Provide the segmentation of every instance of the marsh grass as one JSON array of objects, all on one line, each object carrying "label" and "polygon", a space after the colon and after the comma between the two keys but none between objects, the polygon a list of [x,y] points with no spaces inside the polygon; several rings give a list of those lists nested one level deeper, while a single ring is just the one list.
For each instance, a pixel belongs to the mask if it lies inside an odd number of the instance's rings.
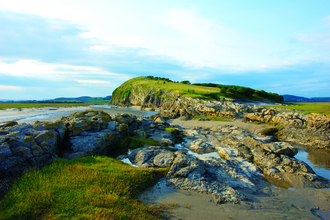
[{"label": "marsh grass", "polygon": [[230,122],[230,120],[223,119],[219,117],[211,116],[199,115],[195,115],[197,116],[194,116],[193,120],[197,120],[201,118],[207,118],[212,120],[213,121],[219,121]]},{"label": "marsh grass", "polygon": [[288,106],[266,106],[264,107],[271,108],[283,108],[290,109],[293,111],[306,114],[315,113],[330,115],[330,103],[295,103]]},{"label": "marsh grass", "polygon": [[49,104],[41,103],[0,103],[0,109],[7,109],[14,108],[22,110],[24,108],[36,108],[55,107],[73,107],[84,106],[88,106],[92,104],[90,103],[53,103]]},{"label": "marsh grass", "polygon": [[45,167],[40,170],[34,170],[27,172],[20,178],[15,181],[12,188],[0,203],[0,220],[11,219],[15,220],[20,219],[160,219],[166,212],[167,206],[162,206],[148,205],[143,203],[138,199],[138,195],[147,188],[155,184],[158,178],[164,175],[166,169],[145,169],[132,167],[117,160],[112,158],[99,156],[93,157],[92,156],[71,160],[57,159],[50,165]]}]

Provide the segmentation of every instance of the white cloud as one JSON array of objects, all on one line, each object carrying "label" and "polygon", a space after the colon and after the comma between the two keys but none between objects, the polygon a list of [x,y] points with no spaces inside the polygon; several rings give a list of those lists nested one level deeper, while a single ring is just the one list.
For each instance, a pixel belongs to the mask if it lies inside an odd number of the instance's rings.
[{"label": "white cloud", "polygon": [[80,66],[61,64],[46,63],[35,60],[20,60],[13,63],[0,62],[0,75],[3,74],[17,76],[21,76],[35,78],[53,78],[62,75],[62,76],[83,75],[104,75],[114,77],[119,77],[122,79],[128,79],[132,77],[127,74],[112,73],[96,67],[86,66]]},{"label": "white cloud", "polygon": [[0,5],[10,9],[23,11],[49,17],[50,16],[69,20],[83,25],[89,31],[81,34],[81,37],[92,39],[99,43],[95,46],[93,46],[89,49],[100,51],[111,51],[111,45],[118,45],[127,47],[142,48],[147,48],[139,55],[144,55],[153,56],[158,55],[179,61],[184,65],[191,67],[209,67],[225,69],[234,69],[239,70],[249,68],[258,68],[264,63],[268,64],[278,62],[278,60],[270,59],[268,55],[269,45],[260,45],[260,41],[246,36],[242,33],[219,22],[214,21],[202,16],[195,12],[190,10],[173,8],[164,8],[152,11],[147,9],[133,8],[137,6],[132,3],[131,7],[119,2],[107,2],[99,1],[95,2],[83,1],[79,4],[71,0],[64,1],[60,0],[54,1],[50,0],[46,1],[36,0],[32,0],[28,3],[15,0]]},{"label": "white cloud", "polygon": [[93,84],[91,85],[95,84],[93,85],[97,84],[104,85],[109,85],[113,86],[117,85],[109,81],[99,80],[75,80],[79,83],[84,84]]},{"label": "white cloud", "polygon": [[[264,36],[246,34],[240,30],[223,23],[208,18],[193,10],[166,7],[158,8],[154,5],[146,7],[140,3],[120,1],[89,1],[61,0],[32,0],[28,1],[12,0],[0,2],[0,7],[12,10],[36,14],[47,17],[54,17],[68,20],[81,25],[88,31],[79,36],[94,40],[96,46],[91,46],[89,50],[98,51],[114,52],[112,45],[117,45],[136,48],[146,48],[139,55],[157,56],[178,61],[189,68],[198,67],[207,67],[232,70],[260,70],[272,68],[277,68],[282,65],[297,64],[311,58],[321,59],[304,48],[291,45],[287,42],[272,38],[268,39]],[[289,52],[286,59],[272,55],[278,52],[289,51],[296,48],[294,53]],[[326,43],[330,41],[327,36],[314,37],[313,42],[321,41]],[[248,28],[254,26],[247,23]],[[48,72],[54,70],[51,68]]]},{"label": "white cloud", "polygon": [[1,85],[0,86],[0,90],[2,90],[9,91],[7,90],[19,91],[24,90],[24,87],[15,86]]}]

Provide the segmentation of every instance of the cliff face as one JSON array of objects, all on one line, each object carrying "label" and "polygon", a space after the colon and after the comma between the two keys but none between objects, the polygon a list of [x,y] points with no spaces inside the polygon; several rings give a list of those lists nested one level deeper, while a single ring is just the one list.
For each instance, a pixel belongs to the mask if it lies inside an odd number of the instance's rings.
[{"label": "cliff face", "polygon": [[163,89],[150,87],[140,83],[143,81],[144,77],[138,77],[127,81],[124,83],[113,92],[112,97],[110,104],[114,104],[118,105],[123,104],[129,104],[141,106],[148,106],[171,105],[182,105],[183,103],[187,103],[192,99],[185,97],[181,96],[179,93],[173,92],[168,91]]},{"label": "cliff face", "polygon": [[130,103],[134,105],[139,105],[150,106],[157,105],[155,106],[162,105],[173,105],[179,101],[184,101],[180,98],[179,94],[170,92],[165,90],[151,88],[151,87],[147,88],[141,87],[133,87],[130,92],[130,94],[126,96],[124,101]]}]

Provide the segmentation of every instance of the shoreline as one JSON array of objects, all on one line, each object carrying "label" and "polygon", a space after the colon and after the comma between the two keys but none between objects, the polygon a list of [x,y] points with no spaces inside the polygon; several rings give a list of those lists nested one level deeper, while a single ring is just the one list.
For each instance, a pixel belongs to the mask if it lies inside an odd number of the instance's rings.
[{"label": "shoreline", "polygon": [[[210,202],[212,196],[189,191],[174,189],[163,185],[161,189],[158,188],[159,192],[154,193],[151,195],[157,197],[154,201],[158,203],[179,203],[179,208],[172,210],[176,217],[171,219],[178,219],[182,218],[191,219],[298,219],[320,219],[310,211],[313,210],[325,219],[330,219],[330,202],[329,204],[330,193],[330,189],[319,189],[299,187],[293,189],[287,189],[279,188],[261,179],[258,182],[258,192],[254,193],[247,191],[245,194],[249,197],[250,201],[233,204],[229,203],[218,205],[214,203]],[[170,122],[171,125],[175,125],[183,127],[211,127],[219,125],[233,125],[258,134],[263,128],[272,126],[266,125],[259,125],[246,123],[238,121],[225,122],[219,121],[201,121],[195,120],[183,121],[179,119],[175,119]],[[26,111],[12,112],[7,116],[24,115],[59,113],[59,115],[41,119],[44,121],[54,121],[66,116],[61,113],[68,114],[72,114],[72,111],[82,111],[94,108],[89,107],[79,107],[59,108],[55,110],[45,109],[31,109],[31,111]],[[93,110],[100,110],[114,114],[137,110],[139,113],[139,105],[134,107],[124,108],[105,109],[95,108]],[[33,124],[36,120],[28,121]],[[323,210],[317,210],[319,206]],[[153,114],[156,112],[145,112]]]},{"label": "shoreline", "polygon": [[34,108],[25,108],[20,111],[18,110],[10,109],[4,110],[0,110],[0,125],[4,124],[10,121],[16,121],[19,123],[23,123],[34,124],[35,121],[49,121],[53,122],[59,120],[64,116],[68,116],[73,113],[88,110],[100,110],[105,112],[113,116],[116,114],[126,113],[131,114],[133,113],[138,116],[150,116],[158,112],[146,111],[140,111],[140,106],[134,106],[126,108],[104,108],[101,104],[99,108],[96,104],[92,106],[68,107],[56,107]]}]

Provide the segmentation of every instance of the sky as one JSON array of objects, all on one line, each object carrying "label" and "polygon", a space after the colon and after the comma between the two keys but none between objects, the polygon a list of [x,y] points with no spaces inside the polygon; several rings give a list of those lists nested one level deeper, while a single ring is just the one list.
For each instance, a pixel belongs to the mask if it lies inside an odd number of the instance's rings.
[{"label": "sky", "polygon": [[104,97],[112,94],[112,91],[128,79],[139,76],[155,76],[169,78],[174,81],[188,80],[192,83],[214,83],[243,86],[280,94],[288,94],[307,97],[330,97],[330,0],[289,0],[254,0],[250,1],[240,0],[74,0],[11,0],[0,2],[0,99],[27,100],[41,100],[62,97],[76,97],[83,96]]}]

